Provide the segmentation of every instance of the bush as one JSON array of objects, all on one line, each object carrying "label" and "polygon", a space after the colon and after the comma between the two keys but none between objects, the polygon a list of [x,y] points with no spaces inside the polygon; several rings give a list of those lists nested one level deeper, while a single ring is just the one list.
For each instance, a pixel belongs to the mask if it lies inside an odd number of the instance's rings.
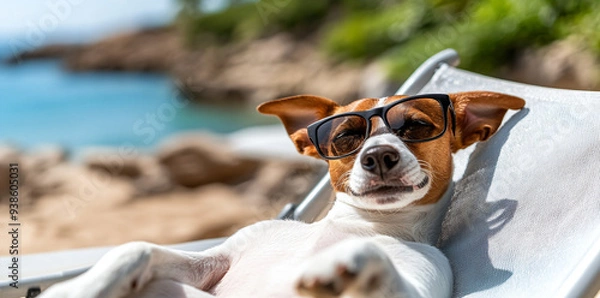
[{"label": "bush", "polygon": [[278,0],[263,0],[255,2],[233,5],[224,10],[209,14],[199,14],[191,17],[187,15],[186,19],[179,19],[186,35],[186,39],[193,44],[202,43],[224,43],[257,38],[278,32],[286,31],[288,32],[301,31],[320,26],[330,6],[328,1],[279,0]]},{"label": "bush", "polygon": [[503,65],[510,64],[521,51],[542,46],[575,35],[585,41],[586,47],[600,57],[600,18],[596,17],[600,9],[600,1],[594,0],[571,1],[561,0],[400,0],[323,0],[319,1],[297,0],[262,0],[255,2],[238,4],[218,13],[188,18],[186,28],[191,41],[228,42],[239,40],[257,38],[283,31],[302,36],[307,35],[317,37],[324,52],[337,59],[362,61],[379,59],[387,65],[391,78],[402,81],[426,59],[437,52],[446,48],[455,48],[460,54],[462,68],[486,74],[493,74]]},{"label": "bush", "polygon": [[375,57],[392,47],[405,41],[428,24],[427,16],[430,9],[424,1],[406,1],[379,11],[351,11],[344,19],[330,27],[325,34],[322,41],[323,49],[329,54],[340,59],[363,59]]},{"label": "bush", "polygon": [[436,26],[411,38],[407,43],[397,46],[382,58],[388,66],[391,76],[399,81],[405,79],[412,70],[426,59],[437,52],[446,48],[454,48],[461,54],[461,67],[481,73],[492,74],[501,66],[513,60],[518,53],[526,48],[535,47],[548,43],[553,40],[555,34],[552,29],[553,21],[552,16],[553,12],[552,7],[542,0],[521,1],[517,0],[488,0],[471,5],[463,11],[458,19],[440,23]]}]

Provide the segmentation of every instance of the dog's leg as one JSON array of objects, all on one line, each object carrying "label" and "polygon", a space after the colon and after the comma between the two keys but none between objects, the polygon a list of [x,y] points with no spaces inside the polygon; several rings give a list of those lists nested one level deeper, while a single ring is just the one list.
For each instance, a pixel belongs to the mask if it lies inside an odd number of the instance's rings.
[{"label": "dog's leg", "polygon": [[151,280],[168,279],[190,285],[202,290],[208,290],[220,280],[229,268],[229,260],[226,254],[218,247],[202,252],[187,252],[174,250],[143,242],[135,242],[120,246],[106,254],[89,271],[74,279],[51,287],[40,296],[44,298],[111,298],[124,297],[141,289]]},{"label": "dog's leg", "polygon": [[430,276],[436,274],[446,274],[450,272],[427,272],[430,268],[425,269],[429,262],[429,256],[425,256],[400,242],[395,241],[394,250],[401,250],[400,255],[408,260],[402,262],[406,270],[398,271],[395,265],[397,255],[390,258],[381,243],[362,239],[353,239],[340,242],[326,249],[311,259],[306,263],[296,284],[297,290],[300,294],[310,297],[322,298],[327,297],[379,297],[383,298],[392,297],[447,297],[450,293],[451,277],[449,284],[441,287],[440,291],[428,289],[423,289],[431,286],[440,288],[440,285],[423,285],[431,280]]}]

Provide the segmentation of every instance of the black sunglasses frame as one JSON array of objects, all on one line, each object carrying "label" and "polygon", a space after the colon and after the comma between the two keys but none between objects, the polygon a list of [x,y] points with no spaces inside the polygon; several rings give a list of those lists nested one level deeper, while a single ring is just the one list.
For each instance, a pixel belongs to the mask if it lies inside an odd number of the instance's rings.
[{"label": "black sunglasses frame", "polygon": [[[447,112],[450,110],[452,125],[452,132],[455,133],[456,121],[455,111],[449,96],[446,94],[422,94],[404,98],[384,106],[370,109],[365,111],[351,112],[344,113],[330,116],[317,121],[307,126],[307,130],[309,138],[317,150],[318,154],[325,159],[330,160],[340,159],[351,155],[358,151],[370,136],[371,126],[371,118],[375,116],[381,118],[386,127],[392,131],[394,130],[390,127],[386,114],[389,110],[399,104],[414,100],[426,98],[436,100],[441,105],[444,117],[444,128],[438,135],[429,138],[417,140],[405,139],[401,138],[402,141],[411,143],[415,143],[431,141],[444,135],[447,130]],[[360,146],[348,153],[338,156],[327,156],[322,152],[318,143],[317,131],[322,125],[335,118],[343,117],[345,116],[359,116],[366,120],[366,136]]]}]

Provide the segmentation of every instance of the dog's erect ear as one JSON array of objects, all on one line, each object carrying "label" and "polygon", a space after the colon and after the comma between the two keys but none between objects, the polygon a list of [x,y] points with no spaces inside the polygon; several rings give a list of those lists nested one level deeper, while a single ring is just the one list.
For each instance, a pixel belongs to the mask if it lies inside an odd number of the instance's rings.
[{"label": "dog's erect ear", "polygon": [[278,116],[284,125],[287,132],[294,143],[298,151],[302,154],[319,158],[316,148],[312,144],[308,136],[306,127],[312,123],[333,114],[335,110],[339,105],[333,101],[322,97],[310,95],[298,95],[284,98],[264,103],[258,106],[257,110],[264,114],[269,114]]},{"label": "dog's erect ear", "polygon": [[479,141],[485,141],[495,133],[500,125],[504,116],[508,109],[520,109],[524,107],[525,101],[521,98],[505,94],[485,91],[474,91],[468,92],[449,94],[455,110],[456,116],[456,131],[454,143],[452,148],[454,152],[467,147],[472,144]]}]

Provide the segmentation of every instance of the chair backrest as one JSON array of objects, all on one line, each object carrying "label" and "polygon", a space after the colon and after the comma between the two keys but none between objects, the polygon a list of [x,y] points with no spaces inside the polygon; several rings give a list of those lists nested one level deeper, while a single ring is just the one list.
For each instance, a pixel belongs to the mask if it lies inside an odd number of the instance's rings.
[{"label": "chair backrest", "polygon": [[439,92],[448,93],[471,90],[485,90],[506,93],[524,98],[527,103],[525,109],[506,116],[504,125],[490,140],[470,147],[455,155],[455,192],[444,224],[440,246],[451,261],[455,277],[455,297],[594,297],[600,286],[600,93],[547,88],[522,84],[491,78],[443,65],[420,93]]},{"label": "chair backrest", "polygon": [[[527,102],[526,108],[518,112],[507,113],[504,125],[490,140],[458,152],[455,156],[455,192],[443,228],[440,245],[452,263],[455,277],[455,297],[594,297],[600,289],[600,114],[600,92],[590,92],[547,88],[510,82],[463,71],[450,66],[458,64],[458,56],[454,50],[449,49],[436,54],[418,68],[396,94],[407,94],[439,92],[446,93],[476,90],[486,90],[511,94],[524,98]],[[298,206],[289,205],[282,217],[308,221],[313,220],[330,198],[331,192],[326,175],[306,199]]]}]

